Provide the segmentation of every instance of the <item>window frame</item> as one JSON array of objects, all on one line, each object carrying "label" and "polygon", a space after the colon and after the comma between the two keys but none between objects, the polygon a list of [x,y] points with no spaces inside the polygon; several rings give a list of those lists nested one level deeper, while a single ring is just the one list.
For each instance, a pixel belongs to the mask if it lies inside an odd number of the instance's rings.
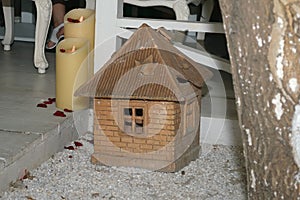
[{"label": "window frame", "polygon": [[[121,115],[121,123],[123,132],[126,134],[134,136],[143,136],[147,135],[147,131],[146,127],[148,118],[147,106],[148,105],[144,103],[130,102],[130,103],[126,105],[122,103],[119,110]],[[141,131],[138,131],[137,128],[137,124],[141,124],[136,122],[140,120],[140,122],[141,120],[143,125],[138,127],[139,130],[141,126]],[[127,128],[125,122],[131,122],[130,129]],[[142,110],[142,115],[137,115],[137,110],[140,109]],[[127,109],[129,110],[128,115],[125,114],[128,113],[124,110]],[[129,129],[130,131],[130,132],[128,131]]]}]

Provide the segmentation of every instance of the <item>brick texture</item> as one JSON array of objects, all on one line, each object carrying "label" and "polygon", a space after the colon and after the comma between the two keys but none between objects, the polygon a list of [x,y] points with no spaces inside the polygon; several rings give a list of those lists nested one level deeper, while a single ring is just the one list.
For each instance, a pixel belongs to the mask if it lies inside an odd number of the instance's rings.
[{"label": "brick texture", "polygon": [[[199,152],[199,126],[194,129],[194,131],[187,133],[186,128],[184,103],[175,102],[132,100],[129,101],[125,100],[114,100],[112,104],[111,99],[100,99],[96,98],[94,101],[94,151],[92,158],[92,163],[126,166],[132,166],[131,160],[135,160],[133,167],[140,167],[150,169],[152,165],[154,169],[169,172],[178,170],[186,165],[192,160],[196,158]],[[130,107],[143,108],[144,124],[144,129],[143,133],[126,133],[124,126],[124,120],[123,115],[124,106]],[[162,166],[158,169],[157,166]],[[195,119],[199,121],[201,119]]]}]

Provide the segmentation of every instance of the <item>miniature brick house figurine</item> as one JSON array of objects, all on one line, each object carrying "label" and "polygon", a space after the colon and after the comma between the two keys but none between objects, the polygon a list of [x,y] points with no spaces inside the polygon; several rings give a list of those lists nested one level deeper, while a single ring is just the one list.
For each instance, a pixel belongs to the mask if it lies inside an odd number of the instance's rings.
[{"label": "miniature brick house figurine", "polygon": [[94,97],[94,153],[92,157],[92,162],[112,166],[120,166],[139,167],[151,170],[169,172],[177,171],[198,157],[200,149],[199,141],[200,131],[200,112],[201,88],[205,80],[212,76],[211,72],[185,56],[173,46],[167,37],[160,31],[156,31],[146,25],[142,25],[96,74],[93,78],[77,90],[76,95],[90,96]]}]

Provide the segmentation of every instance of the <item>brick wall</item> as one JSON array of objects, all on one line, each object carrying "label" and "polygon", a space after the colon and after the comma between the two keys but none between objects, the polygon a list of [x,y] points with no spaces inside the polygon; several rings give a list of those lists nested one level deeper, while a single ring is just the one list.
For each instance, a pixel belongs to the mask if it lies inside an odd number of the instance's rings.
[{"label": "brick wall", "polygon": [[[123,100],[114,101],[114,104],[108,99],[95,99],[94,104],[95,119],[94,122],[95,142],[95,146],[106,146],[108,147],[115,146],[123,150],[136,153],[145,153],[158,150],[164,147],[169,143],[173,141],[176,133],[179,127],[180,117],[180,106],[178,103],[170,102],[159,102],[143,101],[142,105],[146,107],[146,110],[149,110],[147,118],[146,131],[146,135],[141,136],[137,135],[136,137],[125,133],[122,130],[122,119],[121,115],[123,114],[120,106],[125,105]],[[131,100],[130,105],[134,104],[135,105],[141,104],[141,101],[135,100]],[[165,108],[165,110],[161,110],[161,108]]]},{"label": "brick wall", "polygon": [[[184,133],[184,125],[182,118],[185,114],[180,112],[184,110],[181,104],[177,102],[142,101],[138,100],[131,100],[129,103],[125,100],[114,100],[112,104],[111,99],[94,99],[94,160],[95,163],[99,162],[103,164],[140,167],[147,168],[152,164],[154,168],[161,165],[161,166],[165,167],[169,165],[177,158],[175,148],[182,148],[181,139],[188,137]],[[123,114],[122,109],[124,105],[135,106],[139,107],[144,105],[147,117],[145,124],[145,135],[133,135],[124,133],[122,126],[123,120],[122,116]],[[134,159],[134,163],[128,162]],[[175,170],[173,169],[167,171]]]}]

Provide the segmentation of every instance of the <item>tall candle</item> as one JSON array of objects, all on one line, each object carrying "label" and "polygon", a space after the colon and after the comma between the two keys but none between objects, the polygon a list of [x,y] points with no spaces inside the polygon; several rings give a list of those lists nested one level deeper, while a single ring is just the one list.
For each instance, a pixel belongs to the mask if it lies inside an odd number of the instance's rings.
[{"label": "tall candle", "polygon": [[57,45],[56,50],[56,107],[62,109],[78,110],[88,108],[88,98],[84,97],[74,97],[74,93],[78,87],[87,81],[89,77],[90,72],[89,71],[89,43],[87,39],[83,38],[66,38]]},{"label": "tall candle", "polygon": [[[64,37],[67,38],[85,38],[89,40],[90,44],[90,51],[92,51],[94,47],[94,43],[95,25],[95,11],[90,9],[85,9],[79,8],[81,9],[74,9],[70,11],[65,15],[64,20]],[[79,21],[81,17],[82,21]]]}]

